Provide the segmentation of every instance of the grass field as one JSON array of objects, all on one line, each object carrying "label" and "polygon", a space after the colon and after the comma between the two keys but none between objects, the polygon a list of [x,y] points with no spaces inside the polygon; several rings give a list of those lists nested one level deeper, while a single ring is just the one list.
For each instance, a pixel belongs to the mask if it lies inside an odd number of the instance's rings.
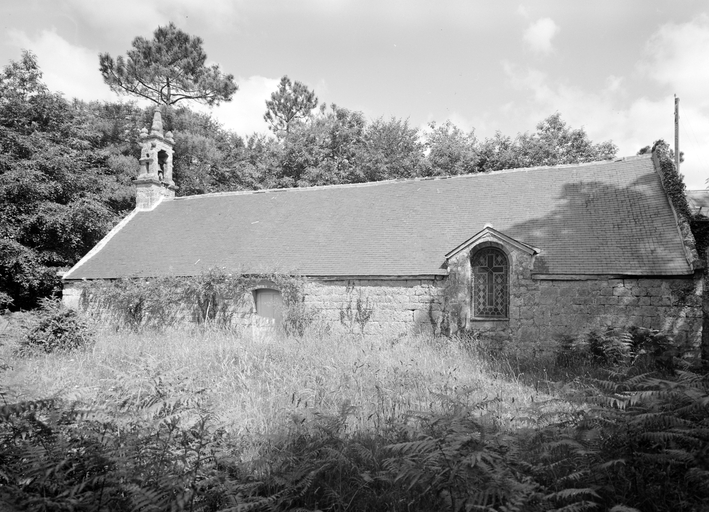
[{"label": "grass field", "polygon": [[461,344],[446,338],[407,337],[393,342],[358,336],[330,337],[276,338],[255,341],[249,337],[240,338],[223,331],[195,329],[160,333],[101,333],[95,346],[86,351],[12,359],[12,369],[4,374],[6,386],[23,399],[59,397],[95,405],[120,396],[136,399],[158,390],[166,395],[201,397],[205,407],[214,413],[216,422],[233,434],[261,436],[271,434],[315,414],[336,415],[345,407],[349,410],[347,427],[352,431],[376,433],[404,420],[409,412],[446,413],[457,407],[469,407],[499,428],[514,429],[531,420],[530,410],[541,411],[545,402],[550,410],[568,410],[573,406],[491,370],[487,363]]},{"label": "grass field", "polygon": [[[224,330],[194,327],[160,332],[120,332],[98,329],[95,343],[82,350],[20,353],[22,314],[0,326],[0,396],[0,504],[10,510],[173,510],[177,511],[318,510],[346,511],[473,510],[540,511],[555,510],[702,510],[709,497],[709,378],[687,370],[639,375],[639,368],[615,365],[606,381],[582,379],[590,367],[546,368],[538,361],[490,353],[474,341],[437,337],[372,338],[353,335],[253,338]],[[546,375],[565,376],[552,382]]]}]

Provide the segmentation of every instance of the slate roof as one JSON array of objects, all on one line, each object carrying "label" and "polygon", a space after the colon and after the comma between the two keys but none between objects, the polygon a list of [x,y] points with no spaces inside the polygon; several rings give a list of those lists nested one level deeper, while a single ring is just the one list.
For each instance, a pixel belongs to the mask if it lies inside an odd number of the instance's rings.
[{"label": "slate roof", "polygon": [[92,256],[75,266],[64,279],[115,278],[129,276],[193,275],[215,266],[246,273],[273,271],[294,272],[310,276],[418,276],[445,275],[445,255],[488,225],[510,237],[539,249],[533,272],[540,274],[629,275],[687,275],[693,273],[684,251],[675,217],[649,154],[615,161],[555,167],[522,169],[456,177],[255,192],[239,192],[186,197],[162,202],[153,211],[137,212]]}]

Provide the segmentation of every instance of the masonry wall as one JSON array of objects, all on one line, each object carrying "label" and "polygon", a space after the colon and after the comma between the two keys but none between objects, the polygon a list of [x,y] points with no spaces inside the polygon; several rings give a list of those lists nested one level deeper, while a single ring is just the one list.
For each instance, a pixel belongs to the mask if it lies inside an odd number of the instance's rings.
[{"label": "masonry wall", "polygon": [[[450,274],[446,279],[429,280],[361,279],[313,281],[306,288],[306,304],[320,312],[320,317],[336,330],[341,329],[372,335],[380,334],[390,336],[413,331],[446,334],[475,331],[497,340],[502,345],[512,344],[517,348],[542,352],[552,351],[561,335],[575,336],[598,328],[639,326],[657,329],[673,334],[678,343],[693,347],[701,346],[703,280],[699,273],[695,276],[668,278],[618,277],[597,277],[571,280],[537,279],[532,274],[533,256],[505,246],[511,267],[509,287],[510,293],[509,317],[505,320],[491,321],[472,318],[470,251],[466,251],[450,263]],[[356,315],[358,299],[363,310],[372,310],[368,321],[357,321]]]},{"label": "masonry wall", "polygon": [[389,335],[394,336],[410,332],[433,332],[442,314],[443,306],[441,302],[440,290],[443,282],[442,278],[434,279],[400,279],[351,279],[310,281],[306,287],[306,305],[319,313],[320,320],[328,324],[336,331],[346,331],[362,333],[369,335]]},{"label": "masonry wall", "polygon": [[551,350],[560,334],[574,336],[596,328],[613,327],[640,326],[657,329],[673,334],[679,343],[697,347],[701,346],[703,279],[700,272],[693,276],[667,277],[661,278],[592,276],[570,280],[539,278],[532,275],[533,256],[517,249],[487,240],[487,244],[497,246],[507,254],[510,264],[510,307],[508,319],[499,321],[476,320],[470,317],[471,305],[470,255],[478,246],[466,251],[450,262],[450,271],[459,277],[450,282],[444,293],[455,306],[453,315],[458,320],[451,323],[457,328],[487,332],[489,336],[521,346],[531,343],[536,350]]},{"label": "masonry wall", "polygon": [[70,281],[63,281],[62,298],[62,302],[66,307],[77,310],[80,309],[82,290],[81,286],[78,282]]},{"label": "masonry wall", "polygon": [[[476,331],[496,340],[503,346],[544,352],[552,350],[559,335],[577,335],[596,328],[637,325],[661,330],[673,334],[678,342],[697,347],[701,345],[703,281],[700,276],[684,278],[601,278],[581,280],[537,280],[531,275],[532,260],[528,255],[506,248],[511,265],[509,318],[501,321],[479,320],[471,317],[470,250],[450,262],[449,277],[433,279],[355,279],[311,280],[305,286],[305,305],[334,332],[352,332],[392,337],[411,332],[453,334],[468,331]],[[253,304],[246,302],[242,314],[235,315],[235,321],[247,329],[259,324],[255,317]],[[81,290],[77,283],[64,282],[64,303],[78,308]]]}]

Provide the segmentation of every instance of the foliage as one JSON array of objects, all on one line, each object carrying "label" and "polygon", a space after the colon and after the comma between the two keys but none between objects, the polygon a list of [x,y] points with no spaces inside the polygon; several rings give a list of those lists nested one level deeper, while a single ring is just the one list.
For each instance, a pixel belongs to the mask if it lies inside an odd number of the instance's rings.
[{"label": "foliage", "polygon": [[649,370],[672,371],[675,366],[674,360],[681,355],[680,350],[670,336],[658,330],[634,326],[625,329],[613,328],[591,330],[578,337],[562,336],[559,340],[556,356],[556,365],[562,368],[577,368],[584,365],[604,368],[613,367],[632,367]]},{"label": "foliage", "polygon": [[351,334],[356,326],[360,329],[360,334],[364,335],[365,328],[373,316],[374,311],[374,307],[370,302],[368,297],[364,296],[361,289],[358,289],[357,296],[354,300],[354,305],[352,295],[355,286],[347,287],[347,302],[341,307],[339,312],[340,322]]},{"label": "foliage", "polygon": [[409,126],[408,121],[394,118],[387,121],[381,118],[370,123],[365,132],[364,139],[364,148],[358,166],[361,170],[363,181],[379,181],[389,179],[410,178],[419,177],[424,158],[424,146],[420,141],[419,130]]},{"label": "foliage", "polygon": [[240,502],[239,493],[250,490],[246,482],[242,485],[227,471],[231,462],[222,453],[222,433],[211,424],[211,416],[201,408],[199,401],[176,388],[175,383],[166,383],[157,378],[148,389],[125,378],[116,394],[109,397],[104,408],[86,409],[79,404],[57,400],[39,400],[6,405],[0,408],[0,503],[9,509],[34,510],[177,510],[181,511],[216,510],[225,507],[227,493]]},{"label": "foliage", "polygon": [[304,292],[305,280],[299,277],[286,274],[270,274],[257,277],[257,282],[272,282],[281,293],[284,308],[283,313],[283,331],[288,336],[302,337],[317,320],[317,311],[306,305]]},{"label": "foliage", "polygon": [[93,107],[77,103],[71,104],[58,95],[50,93],[41,81],[41,73],[33,55],[25,51],[21,61],[6,66],[0,78],[0,213],[3,220],[0,229],[0,291],[11,297],[15,308],[33,308],[40,298],[49,296],[58,284],[57,270],[72,265],[98,242],[123,213],[132,207],[132,194],[126,199],[126,189],[130,190],[129,170],[119,159],[119,153],[102,146],[101,128],[94,122]]},{"label": "foliage", "polygon": [[583,128],[573,130],[562,119],[558,112],[549,116],[538,124],[536,132],[519,134],[513,139],[498,132],[494,137],[486,139],[479,147],[479,160],[476,167],[478,172],[486,172],[503,169],[561,165],[605,160],[613,158],[617,152],[617,147],[610,141],[597,144],[592,143]]},{"label": "foliage", "polygon": [[[686,369],[662,375],[618,367],[591,386],[560,387],[557,399],[519,385],[515,392],[501,374],[480,370],[488,365],[446,338],[372,342],[356,336],[347,340],[280,339],[278,343],[245,344],[231,332],[214,341],[202,336],[184,343],[190,352],[177,357],[176,331],[157,339],[132,336],[135,346],[116,346],[117,334],[74,363],[59,354],[40,359],[15,361],[12,365],[57,363],[82,366],[76,373],[85,373],[100,350],[111,349],[95,366],[101,379],[86,378],[103,391],[85,402],[13,398],[2,389],[6,405],[0,408],[0,508],[64,510],[443,510],[650,510],[701,510],[708,498],[709,384],[706,374]],[[387,391],[397,400],[415,388],[429,398],[388,410],[383,400]],[[227,408],[213,394],[216,372],[232,384],[224,394],[237,394],[236,403]],[[262,431],[244,412],[250,399],[254,411],[270,410],[275,423]],[[433,374],[420,371],[432,358],[445,367],[445,386]],[[387,415],[387,421],[360,423],[359,417]],[[500,408],[512,405],[512,422],[503,421]],[[257,390],[262,389],[284,398],[277,404]],[[290,386],[279,376],[289,370],[294,374]],[[635,338],[647,338],[654,333],[639,330]],[[357,359],[337,359],[345,352]],[[567,400],[582,400],[574,408]]]},{"label": "foliage", "polygon": [[428,152],[426,162],[428,168],[427,175],[453,175],[470,174],[477,171],[476,166],[479,159],[478,150],[478,142],[473,130],[467,134],[448,120],[440,126],[433,122],[429,123],[429,130],[425,136],[425,145]]},{"label": "foliage", "polygon": [[194,101],[211,106],[230,100],[238,88],[231,74],[224,75],[217,64],[207,66],[201,38],[191,36],[176,27],[171,21],[166,27],[159,27],[155,30],[152,41],[137,36],[132,43],[133,49],[128,51],[127,58],[120,56],[115,60],[107,53],[100,54],[100,70],[104,80],[115,93],[133,95],[147,99],[159,105],[174,105],[181,101]]},{"label": "foliage", "polygon": [[20,342],[20,353],[31,354],[38,351],[48,353],[77,350],[88,348],[95,342],[95,335],[84,318],[74,310],[64,307],[60,301],[56,300],[42,299],[40,308],[36,313],[36,319],[33,325]]},{"label": "foliage", "polygon": [[110,281],[93,281],[83,287],[81,299],[83,308],[88,314],[117,329],[125,329],[137,331],[148,329],[160,330],[174,325],[183,313],[182,291],[178,288],[182,281],[173,277],[151,279],[129,278]]},{"label": "foliage", "polygon": [[676,168],[674,162],[673,153],[669,146],[664,140],[660,139],[653,144],[652,151],[658,160],[661,168],[661,177],[663,186],[677,212],[682,215],[686,219],[691,219],[692,215],[686,197],[686,188],[682,176]]},{"label": "foliage", "polygon": [[118,329],[126,329],[134,331],[161,330],[183,323],[188,319],[198,324],[207,324],[220,327],[232,327],[235,315],[244,314],[246,308],[251,308],[251,292],[268,284],[281,290],[284,305],[283,318],[283,329],[287,335],[301,336],[316,319],[316,312],[305,305],[303,291],[304,281],[296,276],[275,273],[271,274],[245,275],[227,272],[220,268],[211,268],[196,276],[188,277],[127,278],[110,281],[96,281],[86,284],[82,292],[82,306],[89,314],[106,322]]},{"label": "foliage", "polygon": [[4,292],[0,291],[0,310],[5,309],[6,309],[13,304],[13,300],[11,296]]},{"label": "foliage", "polygon": [[298,81],[292,82],[288,76],[282,76],[277,90],[271,94],[270,99],[266,101],[267,112],[264,115],[264,120],[269,123],[272,131],[278,135],[283,133],[286,137],[290,132],[292,123],[300,119],[304,119],[308,117],[313,109],[317,107],[318,101],[313,91],[309,90],[304,84]]},{"label": "foliage", "polygon": [[649,374],[633,376],[615,374],[613,379],[596,382],[597,389],[603,393],[596,398],[600,405],[575,421],[562,423],[541,429],[529,442],[536,447],[528,454],[535,459],[531,467],[536,479],[549,490],[546,499],[558,507],[571,505],[621,510],[698,510],[709,496],[709,488],[706,484],[709,468],[705,452],[709,437],[707,404],[709,388],[706,376],[683,370],[673,377],[663,379]]},{"label": "foliage", "polygon": [[[387,447],[394,457],[386,461],[386,468],[396,476],[395,481],[404,483],[410,491],[417,487],[415,499],[420,499],[428,495],[437,496],[440,501],[439,508],[445,510],[526,510],[538,499],[536,485],[515,463],[514,456],[509,457],[510,439],[505,435],[486,427],[465,408],[460,408],[450,415],[424,415],[424,433],[418,435],[414,440],[394,444]],[[476,405],[482,409],[488,405],[484,402]]]}]

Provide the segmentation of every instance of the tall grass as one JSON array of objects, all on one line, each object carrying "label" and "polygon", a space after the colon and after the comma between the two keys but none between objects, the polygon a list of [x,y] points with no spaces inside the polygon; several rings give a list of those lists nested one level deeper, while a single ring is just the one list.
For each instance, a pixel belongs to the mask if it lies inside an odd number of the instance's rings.
[{"label": "tall grass", "polygon": [[[345,405],[349,410],[346,428],[350,431],[380,433],[397,423],[409,412],[446,413],[457,407],[487,403],[479,414],[501,428],[513,428],[523,423],[519,411],[525,407],[550,401],[553,397],[491,372],[484,360],[454,341],[446,338],[409,337],[392,340],[347,336],[313,336],[259,339],[235,336],[223,330],[197,329],[156,333],[102,333],[94,347],[86,351],[44,355],[14,361],[14,369],[5,375],[8,386],[22,393],[26,399],[60,396],[95,405],[116,397],[139,396],[161,386],[166,393],[199,395],[214,414],[218,423],[231,433],[256,439],[271,435],[318,415],[336,415]],[[570,405],[557,402],[553,407],[567,411]]]},{"label": "tall grass", "polygon": [[[7,404],[0,407],[0,504],[19,510],[326,510],[498,510],[515,511],[582,510],[699,510],[709,499],[709,422],[709,380],[704,372],[674,369],[664,357],[665,336],[650,331],[589,336],[587,342],[565,348],[556,361],[506,360],[503,352],[488,356],[483,342],[426,337],[370,338],[356,335],[253,338],[203,326],[189,330],[148,333],[104,332],[86,349],[18,357],[10,346],[2,347],[3,377],[0,393]],[[545,372],[532,374],[531,369],[543,362],[571,372],[580,362],[601,371],[598,360],[609,365],[606,379],[578,391],[579,380],[570,387],[548,383]]]}]

